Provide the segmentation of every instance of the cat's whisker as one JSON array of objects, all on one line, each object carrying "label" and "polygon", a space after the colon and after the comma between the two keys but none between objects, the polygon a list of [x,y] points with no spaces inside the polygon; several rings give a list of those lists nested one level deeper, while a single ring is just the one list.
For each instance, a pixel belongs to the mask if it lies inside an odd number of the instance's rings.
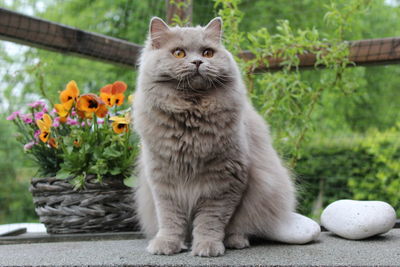
[{"label": "cat's whisker", "polygon": [[179,78],[179,81],[177,87],[178,90],[182,90],[182,88],[180,88],[180,85],[183,80],[182,78]]}]

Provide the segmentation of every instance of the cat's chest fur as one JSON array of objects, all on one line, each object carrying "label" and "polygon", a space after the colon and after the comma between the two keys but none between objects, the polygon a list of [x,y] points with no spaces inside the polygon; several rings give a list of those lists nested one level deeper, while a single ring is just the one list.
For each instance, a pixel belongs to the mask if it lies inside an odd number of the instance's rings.
[{"label": "cat's chest fur", "polygon": [[231,147],[237,133],[237,122],[236,108],[229,107],[222,107],[218,102],[211,98],[201,98],[199,99],[184,99],[174,100],[172,105],[154,106],[146,113],[145,130],[142,134],[153,156],[156,157],[174,172],[194,175],[200,172],[224,153],[227,153]]}]

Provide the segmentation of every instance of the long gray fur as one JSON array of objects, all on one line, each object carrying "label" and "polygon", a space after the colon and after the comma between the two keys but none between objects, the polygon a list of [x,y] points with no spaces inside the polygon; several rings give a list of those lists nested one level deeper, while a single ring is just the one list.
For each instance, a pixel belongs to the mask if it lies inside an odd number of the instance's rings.
[{"label": "long gray fur", "polygon": [[[140,175],[136,198],[139,220],[147,237],[152,239],[147,249],[150,253],[171,255],[185,249],[190,242],[193,256],[216,256],[224,254],[225,248],[244,248],[249,246],[249,235],[280,241],[296,243],[296,237],[282,236],[282,224],[289,219],[295,209],[295,190],[289,174],[272,146],[267,125],[250,104],[238,67],[232,56],[221,43],[222,22],[220,18],[213,19],[206,27],[169,28],[160,18],[153,18],[150,24],[150,33],[140,59],[140,66],[134,105],[134,125],[141,138],[141,154],[139,162]],[[187,52],[184,58],[176,58],[172,53],[177,47]],[[211,58],[202,57],[205,48],[211,48],[215,53]],[[202,61],[197,70],[196,60]],[[307,242],[314,238],[309,236]]]}]

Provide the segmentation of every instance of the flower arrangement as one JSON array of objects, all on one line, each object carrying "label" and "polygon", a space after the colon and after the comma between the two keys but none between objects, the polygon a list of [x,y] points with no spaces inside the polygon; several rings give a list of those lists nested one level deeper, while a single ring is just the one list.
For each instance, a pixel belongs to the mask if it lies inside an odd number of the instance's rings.
[{"label": "flower arrangement", "polygon": [[59,95],[60,103],[52,104],[54,108],[50,110],[44,101],[39,101],[29,104],[29,111],[26,115],[19,111],[13,112],[7,119],[14,122],[19,132],[17,138],[24,146],[24,150],[37,162],[39,169],[39,175],[70,179],[76,188],[84,187],[85,180],[89,175],[95,177],[96,181],[101,183],[103,177],[121,179],[130,177],[134,160],[138,152],[138,138],[132,131],[130,125],[130,108],[123,104],[131,101],[131,95],[126,102],[124,94],[128,86],[123,82],[119,81],[107,85],[100,89],[100,94],[81,94],[75,81],[70,81]]}]

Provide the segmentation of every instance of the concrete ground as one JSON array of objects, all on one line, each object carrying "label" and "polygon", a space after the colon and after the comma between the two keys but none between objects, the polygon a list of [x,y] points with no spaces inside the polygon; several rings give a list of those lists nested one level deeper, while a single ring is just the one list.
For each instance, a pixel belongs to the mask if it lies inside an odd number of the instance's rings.
[{"label": "concrete ground", "polygon": [[225,255],[217,258],[207,258],[193,257],[187,252],[172,256],[156,256],[148,254],[145,250],[147,241],[142,239],[118,240],[81,241],[22,244],[6,244],[0,245],[0,266],[59,266],[63,265],[86,266],[116,266],[120,265],[133,266],[155,265],[160,266],[248,266],[252,265],[263,266],[400,266],[400,229],[392,229],[388,234],[361,241],[352,241],[343,239],[326,232],[322,233],[318,242],[307,245],[288,245],[264,242],[259,242],[248,249],[240,250],[228,250]]}]

